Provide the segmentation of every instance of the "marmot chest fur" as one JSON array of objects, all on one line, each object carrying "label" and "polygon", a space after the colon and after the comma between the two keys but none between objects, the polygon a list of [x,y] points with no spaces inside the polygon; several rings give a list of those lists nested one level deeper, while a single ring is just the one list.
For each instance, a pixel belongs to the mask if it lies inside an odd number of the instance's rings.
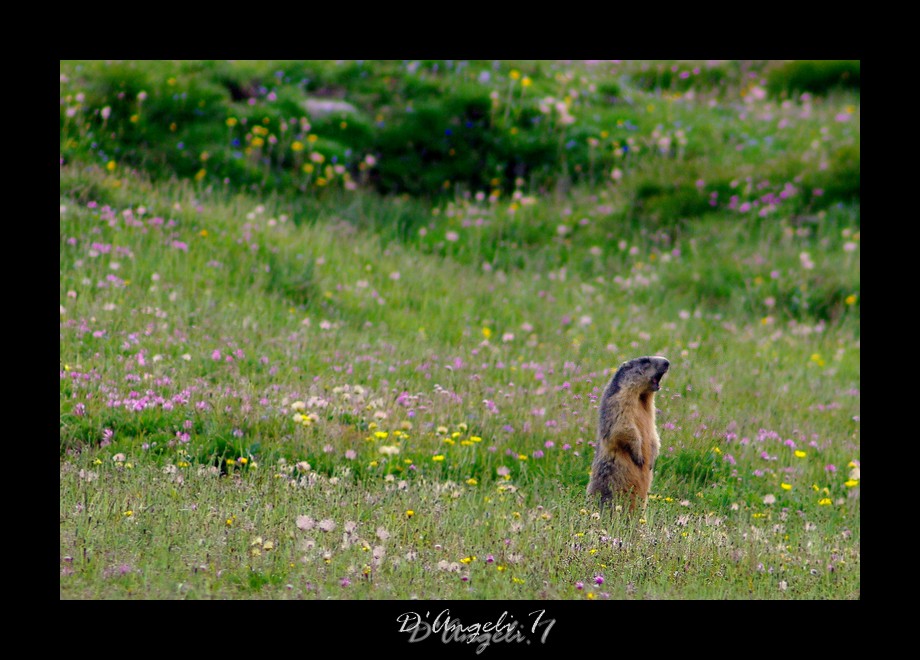
[{"label": "marmot chest fur", "polygon": [[660,381],[669,368],[669,360],[658,356],[646,356],[627,361],[621,365],[604,390],[599,407],[599,421],[596,450],[591,476],[587,491],[589,495],[600,494],[602,505],[619,493],[629,495],[632,509],[638,500],[646,501],[652,481],[653,470],[660,448],[660,440],[656,429],[654,395],[660,388]]}]

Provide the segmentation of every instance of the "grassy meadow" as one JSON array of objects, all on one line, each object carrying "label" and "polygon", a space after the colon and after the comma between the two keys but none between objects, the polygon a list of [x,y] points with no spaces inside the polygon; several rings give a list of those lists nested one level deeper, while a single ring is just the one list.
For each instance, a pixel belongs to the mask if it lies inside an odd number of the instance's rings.
[{"label": "grassy meadow", "polygon": [[[61,599],[850,599],[860,597],[860,337],[859,62],[182,62],[62,62],[60,188],[60,595]],[[643,355],[665,355],[672,363],[656,399],[662,448],[647,509],[642,516],[604,515],[585,492],[594,451],[598,397],[620,362]]]}]

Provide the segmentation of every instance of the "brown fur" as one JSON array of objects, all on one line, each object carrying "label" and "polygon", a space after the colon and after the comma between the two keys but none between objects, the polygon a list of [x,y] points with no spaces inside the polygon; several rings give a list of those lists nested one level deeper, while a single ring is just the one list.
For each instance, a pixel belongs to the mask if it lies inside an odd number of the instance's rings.
[{"label": "brown fur", "polygon": [[599,409],[599,423],[596,450],[590,481],[587,490],[589,495],[600,494],[602,506],[610,502],[615,495],[628,495],[631,509],[635,509],[639,501],[645,506],[652,481],[654,465],[660,451],[660,440],[656,428],[654,398],[662,377],[670,366],[665,358],[648,356],[623,363],[607,385],[601,398]]}]

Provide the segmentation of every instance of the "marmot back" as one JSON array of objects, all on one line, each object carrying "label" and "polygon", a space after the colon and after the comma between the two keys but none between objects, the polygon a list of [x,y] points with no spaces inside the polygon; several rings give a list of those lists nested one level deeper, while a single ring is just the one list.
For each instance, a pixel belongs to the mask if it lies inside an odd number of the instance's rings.
[{"label": "marmot back", "polygon": [[597,442],[591,477],[587,490],[589,495],[600,494],[602,506],[610,501],[617,493],[630,495],[630,508],[635,508],[637,500],[641,499],[644,506],[652,481],[652,473],[660,448],[660,443],[655,422],[654,393],[660,389],[660,381],[669,368],[669,360],[658,356],[646,356],[624,362],[606,386],[600,401]]}]

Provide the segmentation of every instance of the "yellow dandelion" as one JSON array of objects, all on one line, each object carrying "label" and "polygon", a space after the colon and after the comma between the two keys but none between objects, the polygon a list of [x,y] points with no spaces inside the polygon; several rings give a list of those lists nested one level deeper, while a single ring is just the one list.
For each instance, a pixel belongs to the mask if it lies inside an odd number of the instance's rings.
[{"label": "yellow dandelion", "polygon": [[311,163],[307,163],[302,166],[302,171],[305,173],[309,174],[313,172],[314,171],[314,167]]},{"label": "yellow dandelion", "polygon": [[445,460],[445,456],[443,455],[436,455],[431,458],[435,462],[441,462]]},{"label": "yellow dandelion", "polygon": [[478,443],[482,441],[482,438],[478,436],[471,436],[470,439],[471,442]]},{"label": "yellow dandelion", "polygon": [[474,556],[469,556],[464,558],[460,559],[460,563],[468,565],[469,564],[477,558]]},{"label": "yellow dandelion", "polygon": [[594,593],[589,591],[586,595],[586,598],[590,600],[594,600],[595,599],[595,595]]},{"label": "yellow dandelion", "polygon": [[521,78],[521,74],[518,70],[514,69],[512,69],[509,74],[511,79],[513,80],[517,80]]},{"label": "yellow dandelion", "polygon": [[833,504],[830,498],[823,498],[818,501],[818,505],[825,506]]},{"label": "yellow dandelion", "polygon": [[126,517],[132,517],[134,513],[133,510],[127,510],[122,514]]},{"label": "yellow dandelion", "polygon": [[106,165],[106,169],[111,172],[115,170],[116,168],[116,163],[114,160],[110,160]]},{"label": "yellow dandelion", "polygon": [[479,483],[478,482],[475,478],[470,478],[466,480],[466,483],[471,486],[475,486]]},{"label": "yellow dandelion", "polygon": [[264,144],[264,139],[260,137],[254,137],[251,142],[251,146],[254,147],[258,148],[263,146]]},{"label": "yellow dandelion", "polygon": [[234,459],[230,458],[229,458],[225,461],[228,466],[230,466],[235,465],[236,461]]},{"label": "yellow dandelion", "polygon": [[302,142],[298,141],[294,141],[291,146],[292,151],[297,152],[301,152],[304,148],[304,146]]},{"label": "yellow dandelion", "polygon": [[388,432],[384,431],[378,431],[374,433],[374,435],[377,439],[385,439],[389,436]]},{"label": "yellow dandelion", "polygon": [[237,118],[233,117],[228,117],[226,120],[226,125],[231,128],[237,125],[238,121]]},{"label": "yellow dandelion", "polygon": [[199,182],[205,177],[207,173],[205,169],[203,168],[202,168],[195,174],[194,179]]},{"label": "yellow dandelion", "polygon": [[526,76],[522,78],[521,83],[524,88],[529,87],[532,83],[532,79]]},{"label": "yellow dandelion", "polygon": [[199,233],[199,236],[203,238],[206,238],[209,234],[207,230],[206,229],[202,229]]},{"label": "yellow dandelion", "polygon": [[780,485],[783,490],[790,490],[792,489],[792,485],[784,482],[780,484]]},{"label": "yellow dandelion", "polygon": [[843,484],[848,488],[852,488],[858,485],[859,481],[855,479],[850,479]]},{"label": "yellow dandelion", "polygon": [[857,297],[854,293],[845,298],[845,303],[848,305],[853,305],[857,301]]},{"label": "yellow dandelion", "polygon": [[249,459],[245,457],[241,457],[237,459],[238,463],[242,465],[246,465],[249,461]]},{"label": "yellow dandelion", "polygon": [[318,136],[314,134],[311,134],[307,136],[307,141],[311,143],[315,143],[318,139]]},{"label": "yellow dandelion", "polygon": [[795,456],[799,458],[803,458],[807,456],[807,452],[800,450],[796,450],[794,453]]},{"label": "yellow dandelion", "polygon": [[519,453],[518,458],[520,461],[526,461],[528,460],[528,456],[524,454],[520,454]]},{"label": "yellow dandelion", "polygon": [[490,338],[492,334],[492,330],[491,329],[487,327],[483,327],[482,329],[482,333],[485,338],[488,339]]},{"label": "yellow dandelion", "polygon": [[406,517],[410,518],[414,516],[415,514],[414,510],[407,510],[405,513]]}]

